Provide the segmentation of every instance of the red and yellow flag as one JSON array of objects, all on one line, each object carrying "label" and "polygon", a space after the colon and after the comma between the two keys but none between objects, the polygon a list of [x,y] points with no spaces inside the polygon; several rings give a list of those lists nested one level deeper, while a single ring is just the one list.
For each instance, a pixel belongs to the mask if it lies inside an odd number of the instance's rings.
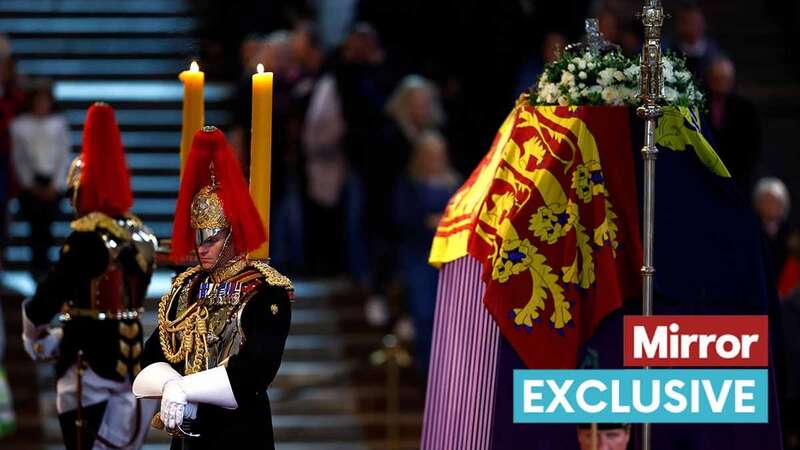
[{"label": "red and yellow flag", "polygon": [[430,256],[430,263],[438,266],[469,254],[483,263],[483,279],[487,286],[484,303],[505,336],[529,368],[575,368],[578,349],[591,335],[602,318],[622,305],[622,300],[640,295],[639,269],[642,261],[628,110],[623,107],[581,107],[531,106],[523,96],[498,131],[490,151],[450,202],[437,230]]}]

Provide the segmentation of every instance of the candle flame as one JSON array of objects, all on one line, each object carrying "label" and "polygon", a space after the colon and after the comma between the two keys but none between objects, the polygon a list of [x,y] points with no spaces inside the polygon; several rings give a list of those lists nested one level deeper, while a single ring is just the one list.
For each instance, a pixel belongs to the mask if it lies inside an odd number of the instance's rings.
[{"label": "candle flame", "polygon": [[257,73],[262,74],[260,73],[264,73],[264,68],[263,64],[259,63],[257,66]]},{"label": "candle flame", "polygon": [[193,60],[190,66],[190,71],[194,72],[198,72],[199,70],[199,66],[197,62]]}]

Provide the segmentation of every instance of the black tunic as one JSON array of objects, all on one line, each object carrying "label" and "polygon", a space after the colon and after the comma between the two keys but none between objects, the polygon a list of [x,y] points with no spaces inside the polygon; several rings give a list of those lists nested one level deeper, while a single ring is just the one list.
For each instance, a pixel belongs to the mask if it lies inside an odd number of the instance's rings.
[{"label": "black tunic", "polygon": [[[283,286],[272,286],[263,281],[253,292],[245,304],[241,317],[241,329],[245,338],[238,352],[230,357],[227,364],[227,373],[239,408],[231,410],[208,404],[199,404],[197,415],[191,426],[191,432],[200,434],[199,438],[173,439],[171,448],[175,450],[188,449],[220,449],[225,448],[274,449],[273,433],[267,388],[274,379],[279,368],[291,320],[291,309],[289,292]],[[143,365],[166,361],[156,329],[146,342],[143,357]],[[172,364],[175,369],[182,374],[183,364]],[[176,304],[168,314],[174,318]],[[190,298],[196,298],[196,287]],[[200,279],[206,274],[199,274]]]},{"label": "black tunic", "polygon": [[[79,308],[90,308],[90,293],[91,281],[104,273],[110,262],[110,255],[101,236],[103,230],[95,231],[75,231],[70,234],[61,250],[58,263],[37,286],[36,293],[26,307],[26,315],[36,325],[47,324],[68,303]],[[142,333],[138,320],[97,320],[86,317],[76,317],[63,324],[64,335],[60,343],[56,372],[59,379],[76,361],[78,351],[83,350],[85,362],[101,377],[118,381],[125,381],[138,361],[132,354],[120,355],[120,340],[131,348],[142,341]],[[118,258],[128,282],[134,280],[146,287],[149,282],[150,272],[144,272],[136,261],[136,247],[131,245],[124,248]],[[126,361],[127,370],[124,376],[117,370],[120,360]],[[126,325],[125,330],[132,332],[128,337],[120,334],[120,322]]]}]

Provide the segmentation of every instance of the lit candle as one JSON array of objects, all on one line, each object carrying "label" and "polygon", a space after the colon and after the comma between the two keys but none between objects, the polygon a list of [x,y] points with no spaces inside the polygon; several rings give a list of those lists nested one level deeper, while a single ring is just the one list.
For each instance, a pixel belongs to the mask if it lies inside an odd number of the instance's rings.
[{"label": "lit candle", "polygon": [[180,169],[181,177],[191,147],[193,136],[204,124],[204,73],[200,71],[197,63],[193,61],[190,66],[190,70],[180,72],[179,79],[183,82],[184,88],[182,118],[182,125],[180,149]]},{"label": "lit candle", "polygon": [[[250,191],[269,236],[270,206],[271,154],[273,72],[264,72],[263,64],[258,64],[257,73],[252,76],[252,118],[250,160]],[[264,260],[268,258],[269,252],[269,239],[262,246],[250,254],[251,258]]]}]

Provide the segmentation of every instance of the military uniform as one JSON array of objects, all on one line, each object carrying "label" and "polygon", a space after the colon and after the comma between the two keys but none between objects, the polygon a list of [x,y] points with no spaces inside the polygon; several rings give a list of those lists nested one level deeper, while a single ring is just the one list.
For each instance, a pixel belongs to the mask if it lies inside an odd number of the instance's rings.
[{"label": "military uniform", "polygon": [[[153,418],[154,426],[164,428],[173,435],[172,449],[216,449],[223,448],[274,449],[270,410],[267,389],[278,371],[290,325],[293,288],[289,280],[264,262],[248,260],[246,255],[266,240],[266,234],[235,158],[222,133],[213,127],[206,127],[195,135],[182,180],[173,230],[172,255],[175,260],[185,260],[192,251],[202,264],[177,275],[170,291],[160,300],[158,328],[146,342],[143,362],[146,366],[134,382],[133,391],[140,398],[161,398],[161,412]],[[215,245],[220,249],[212,262],[203,259],[199,250]]]},{"label": "military uniform", "polygon": [[[30,355],[39,360],[56,359],[57,407],[66,448],[139,448],[148,427],[141,422],[148,413],[130,392],[132,380],[141,369],[143,346],[142,328],[139,318],[153,270],[157,241],[153,233],[135,216],[125,212],[130,205],[130,188],[126,178],[116,189],[123,191],[121,200],[92,193],[99,203],[79,200],[78,190],[103,189],[106,184],[93,182],[96,170],[87,178],[83,176],[88,164],[94,164],[100,150],[106,155],[118,152],[123,165],[122,147],[114,143],[89,139],[93,143],[73,162],[68,179],[74,194],[73,203],[81,216],[70,224],[72,231],[62,247],[58,263],[39,284],[33,297],[23,305],[24,339]],[[109,105],[97,104],[92,106],[87,117],[87,127],[102,128],[106,136],[119,133]],[[48,328],[56,315],[61,325],[56,328]]]},{"label": "military uniform", "polygon": [[[208,273],[198,268],[192,268],[177,277],[171,292],[163,297],[159,306],[159,327],[146,342],[144,364],[161,361],[170,362],[177,371],[186,375],[204,370],[208,367],[225,366],[239,408],[231,410],[208,404],[199,404],[196,418],[189,426],[192,433],[200,434],[199,438],[186,440],[192,449],[214,449],[229,445],[239,448],[274,448],[269,401],[266,391],[278,371],[291,318],[292,286],[288,279],[267,265],[255,262],[246,262],[240,267],[233,267],[231,276],[218,282],[211,281]],[[175,441],[173,448],[181,449],[180,443]]]}]

